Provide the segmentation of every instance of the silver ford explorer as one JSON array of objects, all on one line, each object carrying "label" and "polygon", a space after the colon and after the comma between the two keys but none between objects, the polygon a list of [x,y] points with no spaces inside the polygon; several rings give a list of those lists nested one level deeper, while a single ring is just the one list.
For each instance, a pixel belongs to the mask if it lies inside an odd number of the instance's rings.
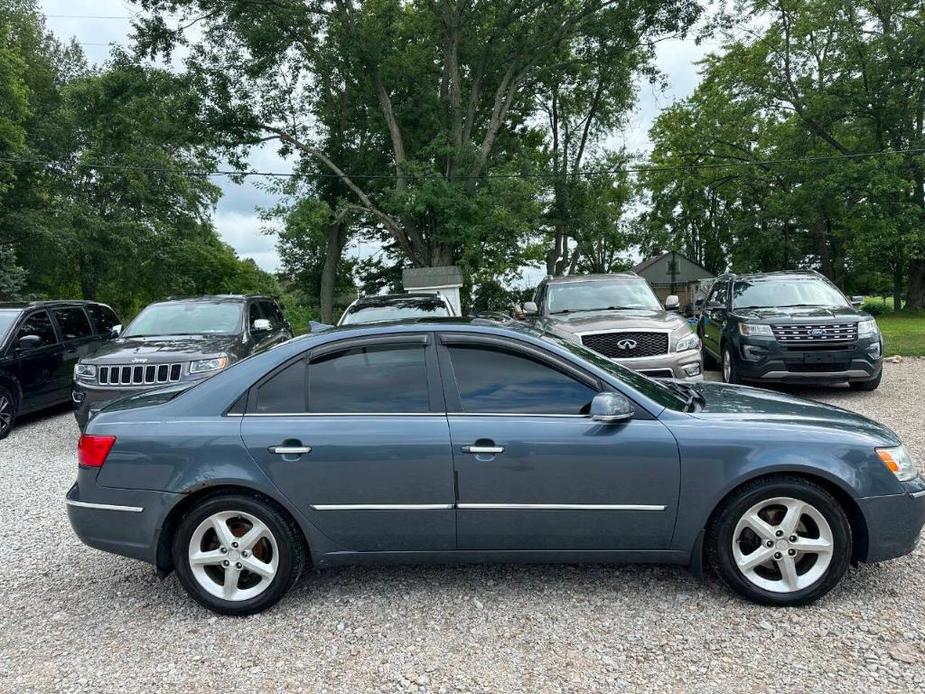
[{"label": "silver ford explorer", "polygon": [[647,282],[633,272],[548,278],[539,284],[533,302],[526,302],[522,308],[528,319],[532,316],[538,328],[589,348],[622,365],[652,377],[684,379],[690,381],[702,381],[702,361],[699,338],[691,330],[685,319],[676,312],[679,303],[677,296],[669,296],[664,309]]}]

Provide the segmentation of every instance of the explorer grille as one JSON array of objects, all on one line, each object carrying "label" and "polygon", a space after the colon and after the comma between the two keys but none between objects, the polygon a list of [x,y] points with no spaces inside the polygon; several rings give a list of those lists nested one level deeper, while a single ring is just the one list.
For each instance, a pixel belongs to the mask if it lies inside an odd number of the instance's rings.
[{"label": "explorer grille", "polygon": [[133,386],[165,384],[180,380],[182,373],[182,363],[173,363],[171,364],[156,364],[108,365],[98,366],[98,382],[103,385],[132,387]]},{"label": "explorer grille", "polygon": [[828,343],[848,343],[857,341],[857,323],[842,323],[840,324],[810,324],[772,325],[772,332],[781,345],[801,345]]},{"label": "explorer grille", "polygon": [[581,340],[583,345],[610,358],[629,358],[648,357],[668,354],[669,342],[669,335],[665,332],[646,332],[640,331],[626,332],[591,333],[582,335]]}]

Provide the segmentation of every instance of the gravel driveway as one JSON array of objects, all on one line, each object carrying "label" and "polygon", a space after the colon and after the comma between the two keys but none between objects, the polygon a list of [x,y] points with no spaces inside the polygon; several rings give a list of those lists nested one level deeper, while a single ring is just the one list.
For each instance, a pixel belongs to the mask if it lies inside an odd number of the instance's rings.
[{"label": "gravel driveway", "polygon": [[[850,570],[842,585],[813,607],[786,610],[760,607],[741,601],[712,581],[700,582],[679,568],[578,566],[381,568],[336,569],[310,575],[271,612],[244,619],[214,617],[187,598],[174,577],[159,582],[150,566],[88,549],[70,532],[62,498],[75,477],[76,425],[68,412],[27,420],[0,447],[4,492],[0,518],[0,690],[9,692],[52,691],[362,691],[379,690],[460,691],[845,691],[923,691],[925,681],[925,549],[893,562]],[[924,401],[925,360],[886,365],[882,388],[872,393],[804,388],[797,393],[858,411],[893,426],[920,461],[925,461]]]}]

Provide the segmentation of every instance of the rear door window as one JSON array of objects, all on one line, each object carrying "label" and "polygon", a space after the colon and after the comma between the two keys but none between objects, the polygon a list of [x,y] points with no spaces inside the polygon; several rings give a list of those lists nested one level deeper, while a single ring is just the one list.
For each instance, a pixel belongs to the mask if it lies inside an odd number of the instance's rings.
[{"label": "rear door window", "polygon": [[449,352],[462,409],[466,413],[539,414],[557,414],[580,415],[588,413],[591,401],[598,391],[543,362],[523,355],[484,346],[451,345]]},{"label": "rear door window", "polygon": [[58,342],[51,320],[46,311],[39,311],[29,315],[23,322],[17,332],[16,341],[25,336],[39,336],[42,340],[42,346],[52,345]]},{"label": "rear door window", "polygon": [[80,339],[92,335],[92,329],[86,315],[82,309],[77,307],[54,309],[53,313],[58,325],[64,340],[71,340]]}]

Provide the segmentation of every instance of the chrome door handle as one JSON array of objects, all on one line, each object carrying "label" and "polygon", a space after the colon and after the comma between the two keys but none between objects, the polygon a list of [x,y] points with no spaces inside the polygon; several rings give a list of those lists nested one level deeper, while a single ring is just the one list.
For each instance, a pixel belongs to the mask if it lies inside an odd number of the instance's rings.
[{"label": "chrome door handle", "polygon": [[272,446],[267,449],[270,453],[282,455],[299,455],[311,453],[312,448],[308,446]]},{"label": "chrome door handle", "polygon": [[464,446],[460,449],[465,453],[476,454],[499,454],[504,452],[504,448],[500,446]]}]

